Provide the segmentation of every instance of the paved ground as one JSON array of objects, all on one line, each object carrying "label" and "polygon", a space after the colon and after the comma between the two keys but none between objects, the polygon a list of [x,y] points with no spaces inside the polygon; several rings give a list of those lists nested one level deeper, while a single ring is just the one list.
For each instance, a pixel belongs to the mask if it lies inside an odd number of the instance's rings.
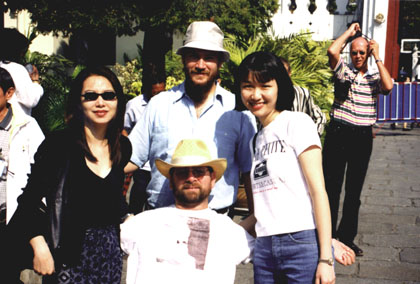
[{"label": "paved ground", "polygon": [[[377,133],[374,142],[374,148],[366,181],[362,194],[362,203],[360,211],[359,234],[356,241],[365,252],[365,256],[356,259],[356,263],[348,267],[336,265],[337,283],[350,284],[403,284],[420,283],[420,128],[415,128],[411,131],[404,131],[400,128],[391,131],[389,124],[375,129]],[[238,266],[235,284],[253,284],[252,264]],[[22,274],[25,283],[39,283],[37,278]]]},{"label": "paved ground", "polygon": [[365,252],[365,256],[358,258],[355,264],[349,267],[337,266],[338,283],[382,283],[386,284],[409,283],[420,283],[420,128],[415,128],[411,131],[402,131],[401,126],[395,130],[390,129],[388,124],[380,129],[374,129],[378,132],[374,141],[374,147],[367,177],[362,194],[358,237],[357,242]]}]

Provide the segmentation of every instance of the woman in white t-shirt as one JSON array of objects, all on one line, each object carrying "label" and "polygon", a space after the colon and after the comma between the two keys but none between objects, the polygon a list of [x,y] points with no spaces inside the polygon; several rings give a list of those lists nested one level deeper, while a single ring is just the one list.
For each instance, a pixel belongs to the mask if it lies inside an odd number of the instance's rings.
[{"label": "woman in white t-shirt", "polygon": [[246,57],[239,66],[236,79],[244,105],[257,117],[262,127],[250,144],[254,154],[251,176],[257,237],[254,250],[254,283],[335,283],[331,240],[331,222],[329,204],[324,184],[321,159],[321,144],[315,124],[307,114],[299,112],[291,112],[294,95],[293,84],[279,57],[267,52],[256,52]]}]

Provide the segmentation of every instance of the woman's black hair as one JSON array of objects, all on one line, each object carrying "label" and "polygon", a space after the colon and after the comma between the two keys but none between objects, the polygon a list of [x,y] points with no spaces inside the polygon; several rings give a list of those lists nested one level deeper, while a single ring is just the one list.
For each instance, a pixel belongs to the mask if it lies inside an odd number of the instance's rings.
[{"label": "woman's black hair", "polygon": [[9,88],[15,88],[15,85],[13,80],[9,72],[5,69],[1,67],[0,68],[0,87],[3,91],[5,94]]},{"label": "woman's black hair", "polygon": [[[240,64],[235,75],[235,85],[236,93],[240,95],[240,86],[241,82],[247,81],[249,74],[252,74],[256,81],[263,83],[275,79],[278,87],[278,95],[275,109],[279,111],[292,109],[294,97],[294,91],[293,84],[280,58],[270,52],[258,51],[247,56]],[[235,108],[238,110],[245,109],[242,102],[239,98],[236,103],[241,104]]]},{"label": "woman's black hair", "polygon": [[109,68],[101,66],[95,66],[93,67],[88,67],[82,70],[73,81],[67,102],[66,115],[66,120],[70,129],[76,137],[78,143],[82,148],[87,158],[91,161],[95,162],[97,160],[90,150],[87,143],[84,129],[85,123],[85,116],[82,107],[81,94],[85,80],[91,76],[95,75],[104,77],[109,80],[117,96],[117,111],[115,116],[109,123],[106,131],[106,135],[110,149],[111,157],[110,157],[113,163],[117,163],[121,160],[120,138],[123,127],[125,108],[126,102],[121,84],[116,76]]}]

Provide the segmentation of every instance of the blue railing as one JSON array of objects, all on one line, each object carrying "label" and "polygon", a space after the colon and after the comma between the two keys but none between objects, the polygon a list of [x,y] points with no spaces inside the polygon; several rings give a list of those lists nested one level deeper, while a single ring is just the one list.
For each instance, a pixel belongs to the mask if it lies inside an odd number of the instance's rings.
[{"label": "blue railing", "polygon": [[398,82],[400,83],[395,83],[392,91],[388,96],[380,95],[378,96],[377,105],[377,122],[388,122],[392,123],[397,122],[420,122],[420,86],[417,82],[407,83]]}]

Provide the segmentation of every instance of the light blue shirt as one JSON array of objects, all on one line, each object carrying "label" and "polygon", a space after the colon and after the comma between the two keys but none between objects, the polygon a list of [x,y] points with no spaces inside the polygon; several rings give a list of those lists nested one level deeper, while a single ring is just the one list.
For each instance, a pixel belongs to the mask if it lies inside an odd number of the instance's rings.
[{"label": "light blue shirt", "polygon": [[[137,96],[129,100],[126,105],[126,109],[124,117],[124,128],[127,132],[129,135],[138,121],[141,117],[147,105],[148,101],[147,101],[145,96],[143,94],[138,96]],[[148,162],[140,169],[143,170],[151,172],[150,171],[150,166]]]},{"label": "light blue shirt", "polygon": [[240,172],[245,173],[250,171],[252,163],[249,142],[256,131],[249,117],[243,113],[233,110],[235,106],[235,96],[218,85],[215,94],[214,99],[205,106],[201,115],[198,119],[193,102],[185,92],[184,83],[166,91],[154,96],[149,102],[143,115],[130,133],[129,138],[133,146],[131,162],[141,167],[146,161],[150,160],[152,178],[147,188],[148,198],[148,203],[156,208],[170,205],[174,203],[174,198],[167,179],[159,172],[154,162],[158,158],[170,163],[172,154],[180,140],[187,138],[198,138],[205,141],[214,158],[227,158],[227,168],[222,178],[218,181],[213,189],[209,198],[209,206],[214,209],[220,209],[232,205],[236,200]]},{"label": "light blue shirt", "polygon": [[139,95],[129,100],[126,105],[126,109],[124,117],[124,128],[127,132],[129,134],[134,127],[135,125],[142,115],[147,105],[147,101],[145,99],[144,95]]}]

